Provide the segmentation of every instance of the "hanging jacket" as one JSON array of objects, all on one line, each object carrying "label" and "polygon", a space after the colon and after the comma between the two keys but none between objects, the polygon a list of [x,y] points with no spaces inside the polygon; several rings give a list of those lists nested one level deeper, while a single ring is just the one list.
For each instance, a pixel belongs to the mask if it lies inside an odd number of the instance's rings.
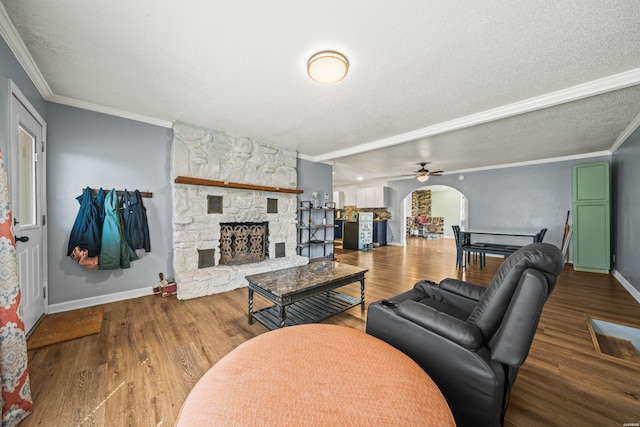
[{"label": "hanging jacket", "polygon": [[101,187],[95,197],[95,203],[97,212],[98,226],[101,233],[104,221],[104,202],[106,197],[106,193],[102,187]]},{"label": "hanging jacket", "polygon": [[105,215],[102,232],[102,239],[101,250],[99,260],[99,270],[110,269],[129,268],[131,260],[137,260],[138,258],[134,251],[129,246],[125,238],[124,229],[121,212],[118,206],[118,197],[115,189],[113,189],[105,196],[104,211]]},{"label": "hanging jacket", "polygon": [[97,210],[95,202],[95,198],[92,188],[86,187],[81,195],[76,198],[80,204],[79,210],[70,235],[68,247],[67,256],[70,256],[77,246],[82,250],[87,250],[87,257],[96,257],[100,253],[101,237],[101,230],[97,221]]},{"label": "hanging jacket", "polygon": [[150,252],[150,245],[149,232],[146,211],[142,201],[142,197],[138,189],[131,195],[125,190],[122,195],[121,202],[126,239],[129,245],[133,249],[144,249],[146,252]]}]

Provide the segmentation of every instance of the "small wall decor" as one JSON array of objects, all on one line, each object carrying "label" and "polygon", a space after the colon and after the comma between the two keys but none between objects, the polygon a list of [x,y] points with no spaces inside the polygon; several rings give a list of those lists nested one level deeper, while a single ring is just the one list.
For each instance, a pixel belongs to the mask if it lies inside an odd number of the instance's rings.
[{"label": "small wall decor", "polygon": [[207,195],[207,204],[208,210],[206,211],[210,214],[222,214],[223,212],[223,197],[221,196]]},{"label": "small wall decor", "polygon": [[271,198],[267,198],[267,213],[278,213],[278,199]]}]

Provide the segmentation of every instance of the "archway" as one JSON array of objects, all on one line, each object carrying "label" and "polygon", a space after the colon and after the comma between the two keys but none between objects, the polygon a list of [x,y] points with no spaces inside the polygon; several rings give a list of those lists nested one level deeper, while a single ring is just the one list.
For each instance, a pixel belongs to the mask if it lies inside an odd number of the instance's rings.
[{"label": "archway", "polygon": [[452,187],[443,185],[427,185],[412,190],[402,201],[402,214],[405,221],[404,232],[401,238],[402,245],[406,245],[408,236],[416,236],[428,238],[453,238],[452,224],[466,227],[468,215],[468,199],[458,190]]}]

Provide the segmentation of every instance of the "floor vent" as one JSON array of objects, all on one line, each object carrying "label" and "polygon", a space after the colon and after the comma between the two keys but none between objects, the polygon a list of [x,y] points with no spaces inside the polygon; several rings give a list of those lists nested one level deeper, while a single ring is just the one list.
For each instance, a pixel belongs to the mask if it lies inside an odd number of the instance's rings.
[{"label": "floor vent", "polygon": [[637,364],[640,364],[640,329],[638,328],[597,319],[589,318],[588,324],[595,350],[599,353]]}]

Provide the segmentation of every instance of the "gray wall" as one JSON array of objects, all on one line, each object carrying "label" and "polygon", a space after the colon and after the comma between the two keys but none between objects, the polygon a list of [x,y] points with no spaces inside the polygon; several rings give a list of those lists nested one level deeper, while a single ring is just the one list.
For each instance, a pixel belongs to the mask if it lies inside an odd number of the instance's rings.
[{"label": "gray wall", "polygon": [[[158,280],[158,273],[163,271],[166,277],[173,277],[172,265],[171,194],[169,182],[169,159],[173,130],[54,103],[47,103],[48,117],[48,139],[47,180],[49,221],[48,228],[49,305],[137,290],[149,291]],[[66,256],[69,235],[79,208],[76,198],[86,186],[94,188],[138,190],[153,192],[153,198],[142,199],[147,211],[150,234],[151,252],[142,254],[140,260],[134,261],[129,269],[95,271],[85,269]]]},{"label": "gray wall", "polygon": [[640,294],[640,264],[638,260],[640,253],[640,192],[639,188],[640,180],[640,128],[634,132],[612,156],[612,182],[611,189],[612,208],[611,217],[612,255],[616,255],[612,267],[619,272]]},{"label": "gray wall", "polygon": [[[447,185],[456,189],[468,198],[469,208],[469,228],[484,228],[498,230],[540,229],[544,227],[548,228],[544,241],[560,246],[562,241],[567,211],[572,210],[572,166],[576,164],[610,160],[609,155],[591,158],[548,163],[537,165],[521,166],[434,177],[430,178],[429,185]],[[392,190],[393,219],[390,223],[397,244],[400,240],[400,231],[403,225],[399,220],[402,199],[409,193],[423,184],[414,179],[388,182]],[[523,237],[519,243],[526,244],[532,240]],[[464,175],[464,180],[459,180],[459,175]]]},{"label": "gray wall", "polygon": [[[313,192],[317,192],[321,206],[326,201],[333,201],[333,170],[332,166],[323,163],[319,163],[298,159],[297,164],[297,188],[305,191],[298,195],[298,202],[311,200]],[[323,256],[322,247],[313,247],[311,254],[312,258]],[[325,192],[329,194],[329,199],[325,201],[324,196]],[[328,249],[327,254],[332,251]]]},{"label": "gray wall", "polygon": [[[3,39],[0,36],[0,148],[6,160],[7,153],[8,140],[8,101],[9,91],[8,80],[11,79],[25,96],[42,117],[46,120],[46,109],[44,100]],[[9,166],[9,161],[4,161],[7,166]]]}]

